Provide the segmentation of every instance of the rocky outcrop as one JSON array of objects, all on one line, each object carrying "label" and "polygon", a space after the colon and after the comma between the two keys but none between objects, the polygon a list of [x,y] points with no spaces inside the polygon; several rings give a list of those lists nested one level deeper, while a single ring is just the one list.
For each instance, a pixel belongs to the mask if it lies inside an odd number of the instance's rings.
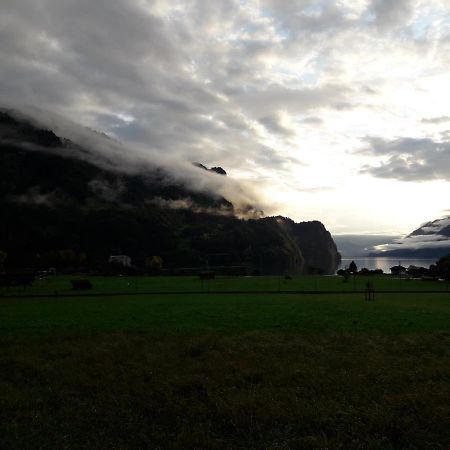
[{"label": "rocky outcrop", "polygon": [[212,171],[220,175],[224,175],[225,177],[227,174],[227,172],[221,167],[213,167],[209,170]]},{"label": "rocky outcrop", "polygon": [[227,172],[221,167],[213,167],[209,169],[204,165],[200,163],[196,162],[193,163],[194,166],[207,171],[217,173],[217,174],[226,176],[227,174]]}]

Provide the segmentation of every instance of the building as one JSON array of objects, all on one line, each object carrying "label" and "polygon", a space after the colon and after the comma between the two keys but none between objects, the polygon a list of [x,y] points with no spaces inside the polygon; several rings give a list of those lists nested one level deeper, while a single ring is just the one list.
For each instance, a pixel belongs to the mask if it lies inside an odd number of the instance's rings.
[{"label": "building", "polygon": [[390,268],[391,274],[397,276],[406,274],[406,268],[400,265],[398,265]]},{"label": "building", "polygon": [[114,264],[121,265],[124,267],[131,267],[131,259],[129,256],[125,255],[113,255],[111,256],[110,256],[108,261],[110,264]]}]

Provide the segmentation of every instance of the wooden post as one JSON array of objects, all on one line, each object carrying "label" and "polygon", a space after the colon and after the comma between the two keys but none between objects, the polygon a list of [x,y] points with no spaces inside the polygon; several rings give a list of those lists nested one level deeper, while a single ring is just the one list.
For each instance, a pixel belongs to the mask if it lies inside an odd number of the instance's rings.
[{"label": "wooden post", "polygon": [[368,301],[375,301],[375,291],[376,290],[367,288],[365,292],[365,300]]},{"label": "wooden post", "polygon": [[375,290],[372,283],[369,280],[366,284],[365,296],[365,300],[368,301],[375,301]]}]

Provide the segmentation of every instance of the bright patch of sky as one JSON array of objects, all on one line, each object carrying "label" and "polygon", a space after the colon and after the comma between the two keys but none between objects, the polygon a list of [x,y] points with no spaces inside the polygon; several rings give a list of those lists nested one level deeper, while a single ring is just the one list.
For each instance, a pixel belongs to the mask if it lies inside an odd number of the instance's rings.
[{"label": "bright patch of sky", "polygon": [[436,5],[436,4],[424,2],[421,8],[417,12],[415,18],[411,24],[412,34],[415,39],[438,39],[447,35],[450,30],[450,13],[448,9],[445,5]]}]

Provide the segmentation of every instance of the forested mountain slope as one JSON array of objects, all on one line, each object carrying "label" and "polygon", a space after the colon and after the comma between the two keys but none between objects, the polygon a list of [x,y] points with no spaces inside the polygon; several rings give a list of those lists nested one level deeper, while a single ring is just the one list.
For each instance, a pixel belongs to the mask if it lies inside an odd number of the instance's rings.
[{"label": "forested mountain slope", "polygon": [[[232,202],[213,191],[193,189],[179,182],[159,166],[146,166],[137,171],[123,170],[103,155],[103,163],[97,163],[91,156],[96,150],[81,145],[5,110],[0,113],[0,202],[2,213],[0,224],[0,248],[8,254],[7,267],[24,267],[66,265],[94,268],[104,264],[110,254],[125,254],[131,256],[134,265],[143,266],[146,256],[157,255],[162,257],[165,268],[175,270],[182,267],[223,266],[243,265],[250,271],[261,273],[287,273],[294,274],[306,272],[334,273],[340,258],[332,237],[320,222],[296,223],[284,217],[258,217],[260,213],[248,205],[247,218],[243,219],[242,206],[238,215]],[[224,177],[227,173],[223,169],[216,167],[206,173],[207,177]],[[200,177],[204,176],[205,167],[194,167]]]}]

